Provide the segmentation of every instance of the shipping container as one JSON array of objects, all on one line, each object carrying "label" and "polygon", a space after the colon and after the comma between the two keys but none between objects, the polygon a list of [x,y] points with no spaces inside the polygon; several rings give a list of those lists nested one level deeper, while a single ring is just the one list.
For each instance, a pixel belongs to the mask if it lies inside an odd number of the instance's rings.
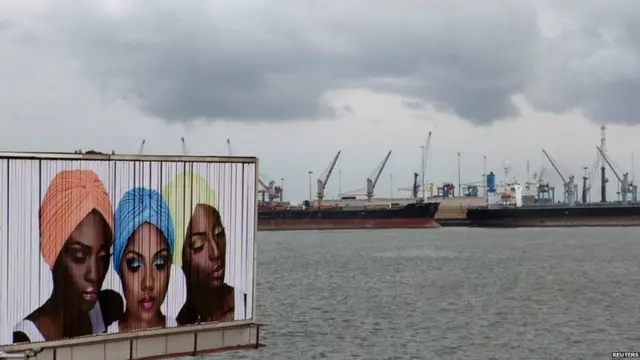
[{"label": "shipping container", "polygon": [[17,354],[36,349],[39,359],[75,359],[104,358],[131,359],[190,355],[223,349],[257,346],[255,314],[255,241],[257,209],[257,159],[253,157],[159,156],[47,153],[0,153],[0,351]]}]

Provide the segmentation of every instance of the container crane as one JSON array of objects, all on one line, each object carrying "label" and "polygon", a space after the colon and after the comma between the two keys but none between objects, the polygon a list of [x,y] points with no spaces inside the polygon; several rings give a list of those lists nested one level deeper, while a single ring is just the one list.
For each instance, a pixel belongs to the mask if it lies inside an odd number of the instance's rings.
[{"label": "container crane", "polygon": [[575,193],[574,176],[569,176],[568,181],[565,177],[561,172],[557,166],[555,162],[547,152],[543,148],[542,151],[554,169],[560,177],[563,183],[565,190],[565,199],[568,205],[575,205]]},{"label": "container crane", "polygon": [[534,184],[536,184],[536,191],[537,197],[534,202],[537,203],[555,203],[555,187],[550,185],[548,181],[544,177],[546,170],[546,166],[542,165],[539,171],[535,172],[532,177]]},{"label": "container crane", "polygon": [[634,184],[629,181],[629,173],[623,173],[621,178],[618,172],[612,164],[609,158],[605,153],[602,148],[598,146],[597,148],[602,157],[604,161],[609,167],[618,181],[620,185],[620,192],[621,196],[622,204],[629,204],[629,193],[631,193],[633,197],[632,201],[636,201],[636,193]]},{"label": "container crane", "polygon": [[337,152],[337,153],[327,168],[320,176],[317,181],[317,196],[318,206],[322,203],[325,193],[326,186],[329,180],[338,160],[341,153],[341,150]]},{"label": "container crane", "polygon": [[485,180],[482,180],[478,181],[461,184],[463,195],[463,196],[468,197],[479,197],[479,193],[478,189],[481,188],[486,189],[486,182]]}]

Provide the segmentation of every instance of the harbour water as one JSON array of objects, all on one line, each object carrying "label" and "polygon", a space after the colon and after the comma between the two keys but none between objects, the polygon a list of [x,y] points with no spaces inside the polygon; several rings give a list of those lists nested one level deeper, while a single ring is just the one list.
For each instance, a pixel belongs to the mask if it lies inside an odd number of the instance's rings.
[{"label": "harbour water", "polygon": [[640,351],[640,243],[637,228],[497,229],[441,228],[432,230],[284,232],[259,233],[258,282],[258,321],[269,325],[263,330],[262,339],[268,346],[261,350],[215,355],[215,359],[593,359],[610,359],[610,351]]}]

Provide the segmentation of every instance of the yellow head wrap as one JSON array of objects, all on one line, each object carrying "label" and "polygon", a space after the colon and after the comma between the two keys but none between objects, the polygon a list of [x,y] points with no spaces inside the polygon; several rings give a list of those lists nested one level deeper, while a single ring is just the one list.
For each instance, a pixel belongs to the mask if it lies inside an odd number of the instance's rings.
[{"label": "yellow head wrap", "polygon": [[217,209],[217,201],[215,193],[205,178],[191,171],[187,171],[178,175],[172,180],[162,189],[161,193],[167,204],[170,210],[174,224],[175,241],[173,263],[178,265],[182,265],[182,250],[187,229],[187,227],[197,205],[202,204],[209,205]]}]

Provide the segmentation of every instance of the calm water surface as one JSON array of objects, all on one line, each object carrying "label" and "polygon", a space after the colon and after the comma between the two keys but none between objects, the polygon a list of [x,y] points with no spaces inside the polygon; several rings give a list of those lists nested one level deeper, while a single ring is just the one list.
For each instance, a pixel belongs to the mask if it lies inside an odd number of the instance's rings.
[{"label": "calm water surface", "polygon": [[214,359],[313,359],[610,359],[610,351],[640,351],[640,243],[637,229],[534,229],[492,230],[457,228],[444,228],[432,230],[301,232],[259,233],[258,321],[270,325],[263,330],[262,338],[267,347],[258,351],[248,351],[216,355]]}]

